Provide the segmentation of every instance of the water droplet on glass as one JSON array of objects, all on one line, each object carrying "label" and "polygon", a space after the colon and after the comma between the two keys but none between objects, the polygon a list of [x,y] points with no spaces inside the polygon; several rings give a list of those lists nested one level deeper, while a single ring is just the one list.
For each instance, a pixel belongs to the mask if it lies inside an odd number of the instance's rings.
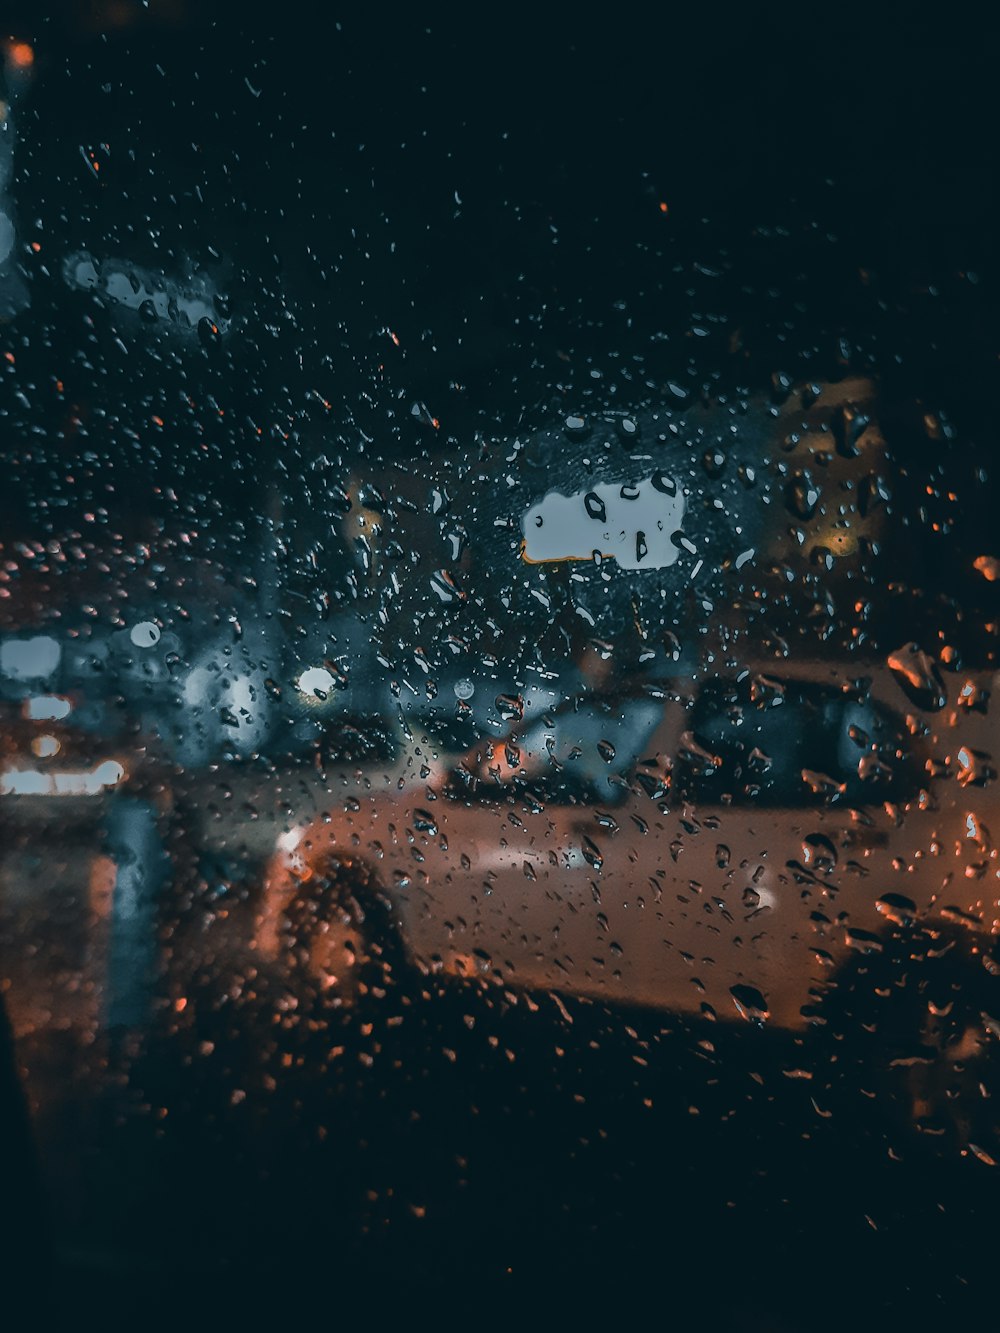
[{"label": "water droplet on glass", "polygon": [[702,459],[702,467],[709,477],[715,479],[721,476],[725,468],[726,456],[724,452],[716,446],[704,452]]},{"label": "water droplet on glass", "polygon": [[501,694],[496,697],[495,703],[501,717],[506,721],[519,720],[523,717],[524,707],[523,696],[510,694]]},{"label": "water droplet on glass", "polygon": [[804,837],[802,843],[802,864],[809,869],[820,874],[828,874],[837,867],[838,859],[837,852],[831,840],[824,835],[817,833],[813,833]]},{"label": "water droplet on glass", "polygon": [[730,987],[730,994],[738,1011],[743,1018],[758,1025],[762,1025],[770,1016],[766,998],[758,988],[747,984],[738,984]]},{"label": "water droplet on glass", "polygon": [[936,664],[932,658],[912,642],[889,654],[888,664],[894,676],[907,698],[920,709],[933,712],[943,710],[948,700]]},{"label": "water droplet on glass", "polygon": [[786,488],[786,503],[793,515],[802,520],[809,520],[815,515],[820,499],[820,490],[807,471],[795,475],[789,482]]},{"label": "water droplet on glass", "polygon": [[586,511],[589,517],[597,521],[603,522],[607,522],[607,513],[605,504],[601,497],[594,492],[588,492],[584,497],[584,503]]}]

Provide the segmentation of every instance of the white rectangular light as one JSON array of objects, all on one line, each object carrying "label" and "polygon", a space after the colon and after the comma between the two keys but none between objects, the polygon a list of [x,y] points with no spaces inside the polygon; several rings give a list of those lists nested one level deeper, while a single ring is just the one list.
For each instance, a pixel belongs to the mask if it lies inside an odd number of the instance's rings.
[{"label": "white rectangular light", "polygon": [[0,772],[0,795],[50,796],[93,796],[117,785],[125,777],[125,770],[119,762],[114,760],[105,760],[90,771],[43,771],[35,769],[8,769]]},{"label": "white rectangular light", "polygon": [[28,698],[24,702],[24,716],[28,719],[34,721],[60,720],[68,716],[72,709],[72,705],[69,699],[56,695],[41,695]]}]

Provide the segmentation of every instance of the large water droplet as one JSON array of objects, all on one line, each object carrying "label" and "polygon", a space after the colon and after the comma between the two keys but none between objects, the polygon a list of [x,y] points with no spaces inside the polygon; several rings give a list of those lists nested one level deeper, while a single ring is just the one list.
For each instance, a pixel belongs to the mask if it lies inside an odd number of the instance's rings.
[{"label": "large water droplet", "polygon": [[747,984],[738,984],[730,987],[730,994],[740,1015],[749,1021],[761,1025],[769,1018],[770,1014],[766,998],[758,988]]},{"label": "large water droplet", "polygon": [[928,711],[939,711],[945,707],[947,698],[936,664],[930,656],[916,645],[911,643],[889,654],[888,664],[894,676],[907,698],[919,708]]},{"label": "large water droplet", "polygon": [[819,874],[829,874],[837,865],[838,857],[835,847],[830,839],[818,832],[804,836],[802,844],[802,862],[804,866]]},{"label": "large water droplet", "polygon": [[589,517],[600,522],[606,522],[607,518],[607,513],[605,504],[601,497],[592,491],[587,493],[584,497],[584,503],[586,511]]},{"label": "large water droplet", "polygon": [[808,472],[804,471],[795,475],[789,482],[786,488],[786,504],[793,515],[802,520],[810,520],[816,512],[820,498],[820,490],[818,484],[813,480]]}]

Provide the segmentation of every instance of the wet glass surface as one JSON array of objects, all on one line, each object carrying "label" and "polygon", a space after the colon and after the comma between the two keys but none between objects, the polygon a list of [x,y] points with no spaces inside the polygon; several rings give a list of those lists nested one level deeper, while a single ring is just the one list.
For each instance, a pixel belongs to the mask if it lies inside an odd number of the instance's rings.
[{"label": "wet glass surface", "polygon": [[0,90],[0,826],[0,1127],[9,1202],[0,1244],[14,1298],[62,1316],[128,1299],[138,1319],[209,1288],[224,1308],[382,1312],[397,1301],[436,1321],[551,1294],[567,1317],[651,1300],[708,1328],[934,1327],[988,1311],[999,1161],[1000,909],[995,714],[1000,575],[993,472],[997,381],[995,157],[978,149],[989,122],[989,43],[914,25],[837,33],[754,14],[583,19],[323,13],[292,5],[253,16],[218,3],[10,7]]}]

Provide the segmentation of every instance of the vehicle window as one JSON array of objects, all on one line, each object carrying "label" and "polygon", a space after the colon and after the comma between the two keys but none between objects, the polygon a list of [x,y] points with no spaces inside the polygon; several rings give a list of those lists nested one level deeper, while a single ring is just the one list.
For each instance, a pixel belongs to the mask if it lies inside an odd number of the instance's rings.
[{"label": "vehicle window", "polygon": [[719,679],[706,682],[699,693],[691,717],[692,726],[678,757],[678,790],[698,802],[798,806],[836,802],[846,806],[912,798],[920,788],[922,772],[901,718],[890,713],[873,701],[850,697],[844,691],[814,683],[748,676],[741,681]]},{"label": "vehicle window", "polygon": [[534,803],[579,804],[598,801],[607,805],[621,800],[626,790],[624,775],[633,766],[663,718],[663,705],[653,698],[611,697],[578,697],[552,709],[529,726],[511,733],[503,740],[476,743],[453,775],[449,788],[454,795],[482,800],[526,799]]},{"label": "vehicle window", "polygon": [[514,739],[519,761],[510,776],[515,785],[549,795],[549,799],[616,801],[624,790],[620,780],[639,758],[663,717],[663,705],[654,699],[612,697],[607,699],[578,699],[538,722]]}]

